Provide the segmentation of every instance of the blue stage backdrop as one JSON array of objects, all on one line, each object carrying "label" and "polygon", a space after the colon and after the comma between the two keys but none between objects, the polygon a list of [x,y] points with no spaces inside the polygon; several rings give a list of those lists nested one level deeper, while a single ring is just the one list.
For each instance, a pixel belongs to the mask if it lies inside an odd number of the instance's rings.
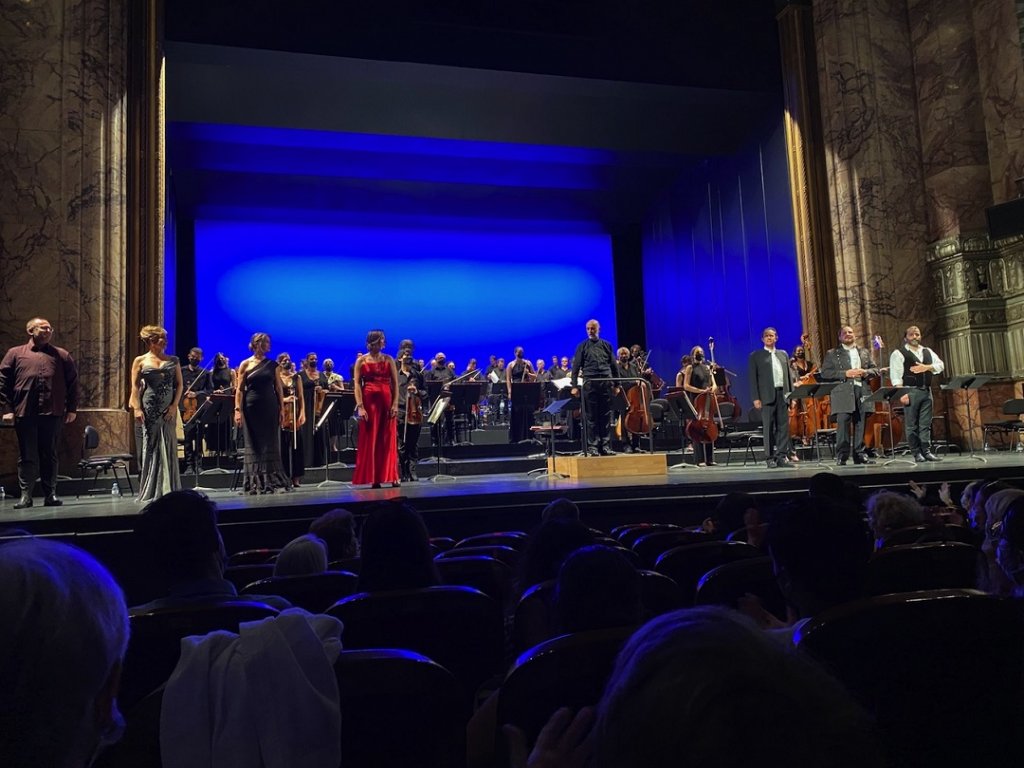
[{"label": "blue stage backdrop", "polygon": [[285,351],[297,359],[314,350],[320,358],[333,357],[337,370],[347,379],[356,354],[365,349],[365,332],[378,326],[387,332],[387,351],[393,354],[403,337],[416,341],[416,357],[427,359],[442,350],[460,373],[473,356],[484,369],[491,353],[511,360],[514,347],[521,344],[530,360],[570,354],[585,335],[585,321],[596,316],[610,340],[616,326],[610,236],[580,226],[571,231],[551,231],[550,224],[522,222],[450,226],[443,223],[393,227],[201,220],[195,222],[198,341],[209,362],[216,351],[226,352],[234,366],[248,355],[247,342],[254,331],[265,331],[273,337],[272,355]]},{"label": "blue stage backdrop", "polygon": [[780,347],[791,353],[802,332],[798,274],[783,128],[781,121],[744,149],[729,158],[711,159],[667,196],[644,227],[644,286],[647,338],[655,368],[663,379],[673,382],[682,356],[698,343],[707,350],[708,337],[715,337],[715,361],[736,373],[732,388],[746,413],[750,406],[747,360],[751,351],[760,344],[761,330],[768,325],[778,328]]}]

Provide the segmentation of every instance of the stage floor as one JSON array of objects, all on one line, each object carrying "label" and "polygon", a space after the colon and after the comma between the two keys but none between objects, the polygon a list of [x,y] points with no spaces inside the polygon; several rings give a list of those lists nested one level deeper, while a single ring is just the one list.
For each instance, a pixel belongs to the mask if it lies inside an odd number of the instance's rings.
[{"label": "stage floor", "polygon": [[[827,469],[858,484],[863,490],[903,485],[912,479],[921,484],[948,481],[955,487],[977,478],[1008,479],[1024,486],[1024,455],[1010,452],[985,453],[984,460],[953,454],[940,462],[917,465],[903,461],[865,466],[837,466],[830,459],[821,466],[809,460],[785,468],[767,469],[763,463],[699,468],[679,465],[679,452],[667,456],[670,468],[667,474],[575,480],[531,475],[524,471],[462,474],[454,463],[448,468],[458,476],[450,480],[427,478],[395,488],[373,489],[336,480],[317,484],[324,471],[309,471],[309,483],[291,491],[254,497],[224,488],[203,489],[218,503],[222,523],[314,516],[334,506],[344,506],[354,511],[373,502],[401,497],[412,502],[427,518],[499,510],[528,509],[531,517],[550,499],[563,495],[581,504],[612,510],[671,504],[707,507],[711,500],[733,491],[787,495],[804,490],[810,476]],[[17,496],[7,496],[0,504],[0,527],[23,527],[33,532],[92,531],[132,528],[131,520],[143,506],[129,497],[115,497],[105,494],[63,497],[63,507],[43,507],[41,497],[31,509],[13,510]],[[190,474],[183,478],[184,487],[193,487],[195,479]],[[508,468],[523,466],[517,459],[509,457]],[[211,482],[208,475],[200,475],[199,482]],[[491,466],[501,468],[501,462],[492,462]]]}]

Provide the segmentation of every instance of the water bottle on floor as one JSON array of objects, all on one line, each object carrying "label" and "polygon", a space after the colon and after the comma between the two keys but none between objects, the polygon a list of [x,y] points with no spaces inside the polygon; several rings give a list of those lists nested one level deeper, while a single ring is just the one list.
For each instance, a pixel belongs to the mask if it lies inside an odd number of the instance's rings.
[{"label": "water bottle on floor", "polygon": [[112,486],[110,494],[112,498],[121,498],[121,491],[118,483],[115,481]]},{"label": "water bottle on floor", "polygon": [[6,494],[5,490],[3,486],[0,486],[0,501],[4,500],[6,498]]}]

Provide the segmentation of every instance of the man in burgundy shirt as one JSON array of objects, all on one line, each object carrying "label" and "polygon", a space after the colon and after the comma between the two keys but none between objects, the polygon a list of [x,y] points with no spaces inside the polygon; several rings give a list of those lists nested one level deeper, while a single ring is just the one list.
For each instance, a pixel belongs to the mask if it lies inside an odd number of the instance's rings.
[{"label": "man in burgundy shirt", "polygon": [[65,350],[50,344],[54,329],[45,318],[32,318],[25,327],[31,340],[27,344],[11,348],[0,363],[0,407],[4,424],[14,423],[19,445],[18,473],[21,497],[14,509],[31,507],[33,503],[32,491],[37,478],[42,480],[45,506],[59,506],[63,503],[55,496],[58,470],[57,439],[61,425],[75,421],[79,397],[77,368],[70,354]]}]

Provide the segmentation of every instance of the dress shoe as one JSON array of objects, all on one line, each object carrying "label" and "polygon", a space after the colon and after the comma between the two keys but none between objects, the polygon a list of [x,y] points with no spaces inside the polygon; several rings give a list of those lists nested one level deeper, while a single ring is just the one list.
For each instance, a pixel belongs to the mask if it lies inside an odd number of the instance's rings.
[{"label": "dress shoe", "polygon": [[923,453],[925,459],[930,462],[937,462],[942,461],[942,459],[929,450]]},{"label": "dress shoe", "polygon": [[837,461],[837,465],[840,466],[844,466],[848,463],[848,459],[844,457],[843,458],[839,458]]},{"label": "dress shoe", "polygon": [[45,497],[44,502],[44,506],[62,506],[63,502],[56,495],[51,493]]},{"label": "dress shoe", "polygon": [[924,463],[927,461],[923,454],[919,452],[914,454],[913,458],[916,463]]},{"label": "dress shoe", "polygon": [[861,465],[873,465],[877,463],[876,461],[866,456],[855,456],[853,460],[854,464]]},{"label": "dress shoe", "polygon": [[776,458],[776,462],[777,466],[781,467],[789,465],[792,463],[786,456],[780,456]]},{"label": "dress shoe", "polygon": [[598,451],[599,455],[604,456],[611,456],[618,455],[617,452],[612,450],[608,448],[599,448]]},{"label": "dress shoe", "polygon": [[766,462],[767,468],[776,468],[779,466],[775,458],[769,458]]},{"label": "dress shoe", "polygon": [[33,499],[30,492],[22,492],[20,500],[12,506],[15,509],[19,509],[31,507],[33,506]]},{"label": "dress shoe", "polygon": [[415,467],[410,467],[407,479],[412,482],[417,482],[418,478],[417,473]]}]

